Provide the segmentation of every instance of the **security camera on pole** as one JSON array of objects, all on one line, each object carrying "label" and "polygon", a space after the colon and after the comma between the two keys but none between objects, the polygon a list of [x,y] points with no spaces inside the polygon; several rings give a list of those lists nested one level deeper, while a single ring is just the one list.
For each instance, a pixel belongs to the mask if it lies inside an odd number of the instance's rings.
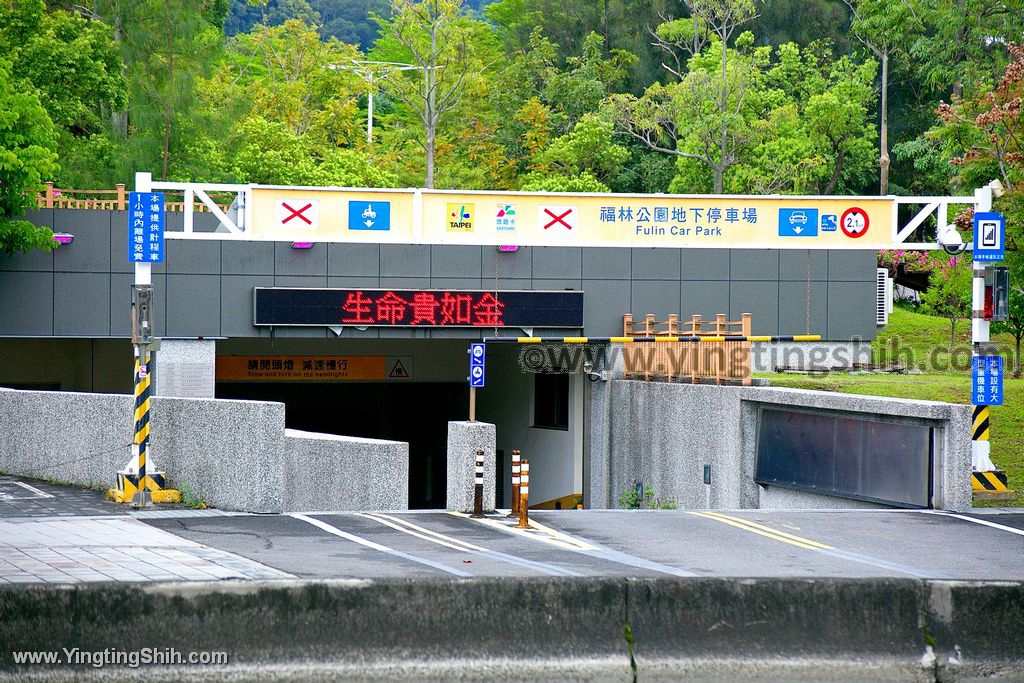
[{"label": "security camera on pole", "polygon": [[157,470],[150,453],[151,367],[151,352],[159,349],[159,340],[153,337],[153,308],[152,263],[162,262],[164,255],[164,195],[153,191],[150,173],[136,173],[136,191],[130,194],[128,210],[128,259],[134,266],[135,279],[132,290],[131,317],[131,330],[134,358],[133,438],[130,462],[116,474],[116,486],[108,491],[108,497],[119,503],[129,502],[140,507],[159,502],[180,502],[181,496],[177,490],[165,488],[166,474]]}]

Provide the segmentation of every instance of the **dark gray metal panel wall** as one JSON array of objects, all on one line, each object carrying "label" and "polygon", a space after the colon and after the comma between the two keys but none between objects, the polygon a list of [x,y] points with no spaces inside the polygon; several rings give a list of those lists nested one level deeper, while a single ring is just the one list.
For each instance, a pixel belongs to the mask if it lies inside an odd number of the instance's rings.
[{"label": "dark gray metal panel wall", "polygon": [[[515,253],[498,253],[493,247],[332,244],[317,244],[307,250],[294,250],[286,243],[167,240],[167,261],[152,268],[157,294],[155,330],[159,336],[268,337],[269,330],[251,325],[254,286],[509,289],[585,290],[585,335],[619,335],[623,313],[630,311],[638,318],[650,312],[662,320],[669,314],[712,316],[722,311],[734,319],[744,312],[753,313],[755,334],[819,333],[830,339],[874,338],[874,279],[876,254],[871,251],[695,250],[553,247],[524,248]],[[127,337],[132,266],[127,262],[127,220],[125,212],[58,210],[35,211],[28,219],[76,235],[75,243],[52,252],[0,257],[0,336]],[[480,336],[479,330],[344,330],[344,337],[377,338],[459,338]],[[322,328],[280,328],[276,336],[333,338],[335,334]],[[212,216],[196,215],[199,229],[213,227]],[[545,330],[550,334],[576,334],[576,330]]]}]

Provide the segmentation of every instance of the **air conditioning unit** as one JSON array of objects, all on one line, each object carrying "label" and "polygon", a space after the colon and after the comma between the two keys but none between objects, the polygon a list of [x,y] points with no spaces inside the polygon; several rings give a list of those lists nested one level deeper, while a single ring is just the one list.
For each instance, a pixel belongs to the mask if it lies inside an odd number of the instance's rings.
[{"label": "air conditioning unit", "polygon": [[888,276],[888,269],[879,267],[876,271],[876,325],[882,326],[888,324],[888,317],[892,310],[894,295],[894,280]]}]

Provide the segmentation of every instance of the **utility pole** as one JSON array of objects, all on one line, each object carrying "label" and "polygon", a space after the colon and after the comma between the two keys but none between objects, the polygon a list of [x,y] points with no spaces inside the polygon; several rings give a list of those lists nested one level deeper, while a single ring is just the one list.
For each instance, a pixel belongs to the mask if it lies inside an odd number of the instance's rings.
[{"label": "utility pole", "polygon": [[352,60],[352,65],[344,65],[332,64],[327,67],[334,70],[346,70],[351,71],[361,77],[368,85],[368,91],[367,109],[368,113],[367,126],[367,144],[372,146],[373,129],[375,79],[378,75],[396,71],[416,70],[423,68],[411,64],[392,62],[361,60]]}]

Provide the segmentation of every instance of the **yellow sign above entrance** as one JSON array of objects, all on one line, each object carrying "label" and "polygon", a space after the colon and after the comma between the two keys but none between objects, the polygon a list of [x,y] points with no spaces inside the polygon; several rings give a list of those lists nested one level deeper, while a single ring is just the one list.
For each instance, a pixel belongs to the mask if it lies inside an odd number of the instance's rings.
[{"label": "yellow sign above entrance", "polygon": [[408,380],[412,378],[412,357],[362,356],[217,356],[216,361],[216,381],[381,381]]},{"label": "yellow sign above entrance", "polygon": [[251,238],[303,242],[340,242],[483,245],[689,248],[880,249],[895,245],[895,198],[839,197],[585,194],[514,192],[406,190],[361,190],[254,186],[247,224]]}]

